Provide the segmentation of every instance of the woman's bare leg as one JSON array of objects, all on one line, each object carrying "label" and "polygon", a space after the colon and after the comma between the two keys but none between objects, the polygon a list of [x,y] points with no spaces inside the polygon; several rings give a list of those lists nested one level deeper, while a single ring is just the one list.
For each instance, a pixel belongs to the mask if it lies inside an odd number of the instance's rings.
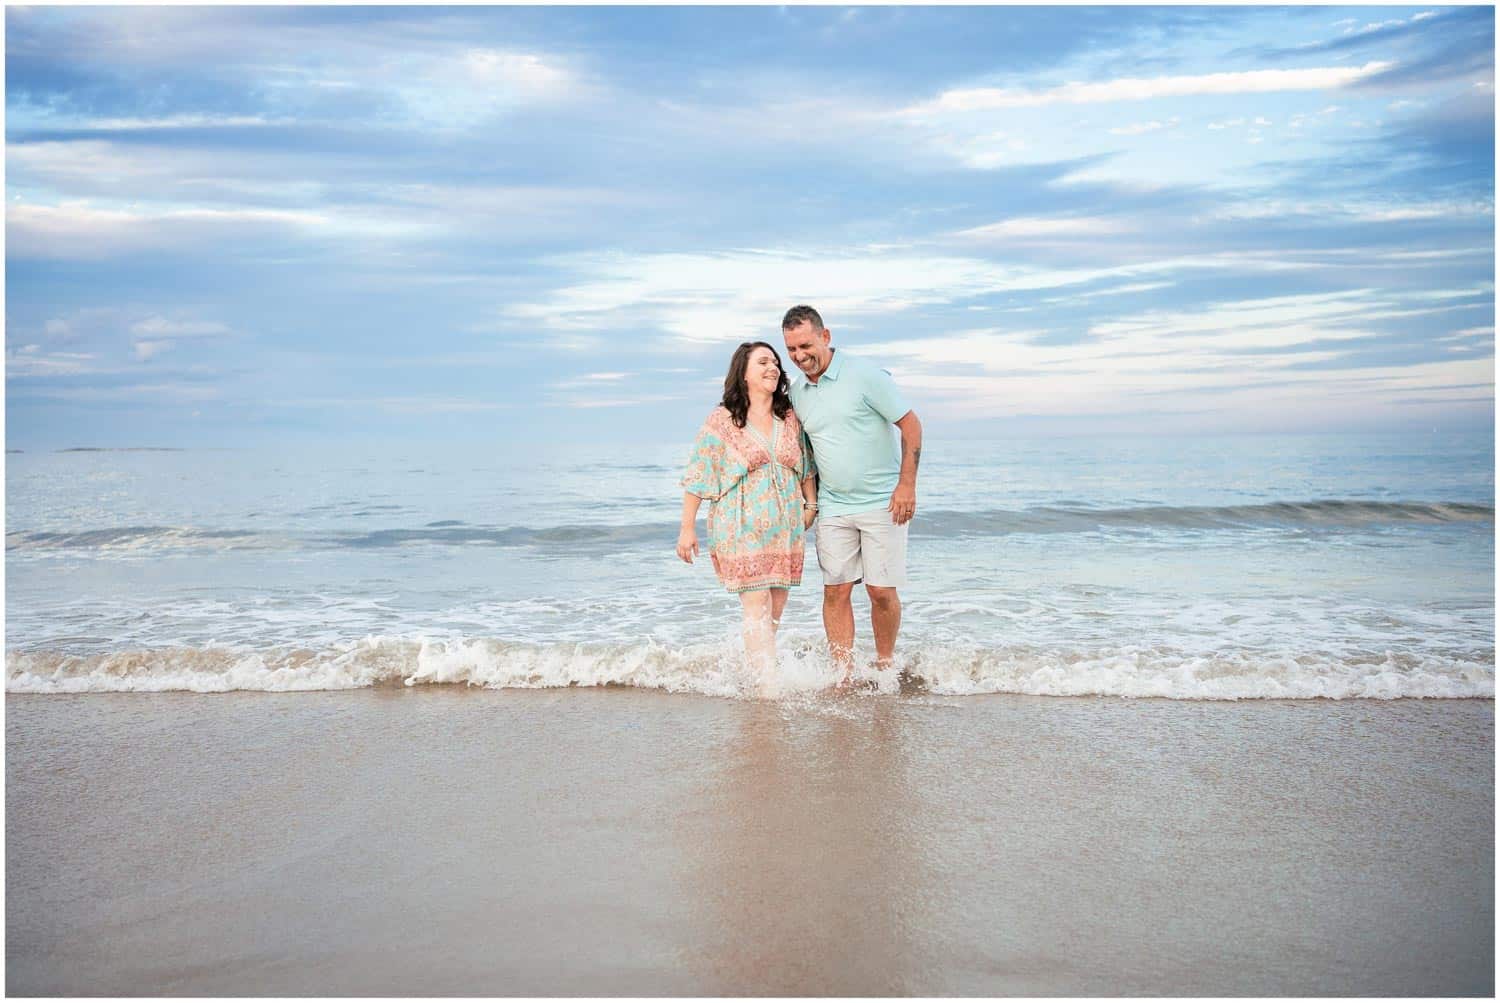
[{"label": "woman's bare leg", "polygon": [[758,590],[740,593],[743,616],[743,634],[748,669],[756,683],[758,695],[764,698],[775,694],[775,628],[772,615],[772,590]]},{"label": "woman's bare leg", "polygon": [[773,636],[779,627],[789,594],[789,590],[784,588],[773,588],[769,590],[771,598],[771,617]]}]

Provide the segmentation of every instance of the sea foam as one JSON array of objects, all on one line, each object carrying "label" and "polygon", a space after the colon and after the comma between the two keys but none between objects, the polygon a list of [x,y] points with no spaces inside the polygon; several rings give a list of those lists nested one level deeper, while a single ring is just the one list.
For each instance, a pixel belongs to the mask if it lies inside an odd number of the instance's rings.
[{"label": "sea foam", "polygon": [[[486,638],[429,639],[375,636],[322,648],[165,647],[82,655],[42,650],[7,653],[8,693],[192,692],[345,690],[381,686],[463,685],[490,688],[541,688],[617,686],[732,697],[751,691],[731,643],[676,646],[654,642],[537,644]],[[1447,655],[1380,652],[1334,655],[1226,650],[1207,655],[1158,646],[1079,649],[1027,647],[967,648],[948,644],[905,654],[895,670],[860,672],[878,693],[897,693],[901,675],[908,679],[907,689],[937,695],[1022,694],[1042,696],[1150,697],[1186,700],[1404,698],[1494,698],[1493,652]],[[832,685],[835,674],[819,643],[807,637],[782,646],[775,687],[782,693],[813,691]]]}]

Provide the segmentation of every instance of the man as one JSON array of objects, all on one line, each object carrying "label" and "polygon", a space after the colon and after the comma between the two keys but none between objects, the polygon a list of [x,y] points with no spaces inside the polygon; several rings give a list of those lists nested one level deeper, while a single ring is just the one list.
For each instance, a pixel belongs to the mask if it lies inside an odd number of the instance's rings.
[{"label": "man", "polygon": [[[891,666],[901,617],[898,589],[905,581],[907,528],[916,508],[915,486],[922,445],[922,426],[887,372],[831,346],[831,334],[814,308],[800,304],[788,310],[781,325],[790,359],[806,378],[790,385],[791,403],[811,441],[819,478],[816,540],[818,560],[825,580],[823,617],[832,657],[841,671],[840,687],[847,686],[852,676],[855,626],[851,601],[853,586],[863,581],[869,597],[878,668]],[[899,453],[890,427],[894,425],[901,435]]]}]

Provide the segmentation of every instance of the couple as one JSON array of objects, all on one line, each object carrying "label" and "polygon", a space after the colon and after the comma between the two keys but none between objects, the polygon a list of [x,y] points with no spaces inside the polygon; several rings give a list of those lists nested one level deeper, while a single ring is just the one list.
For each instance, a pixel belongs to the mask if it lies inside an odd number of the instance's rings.
[{"label": "couple", "polygon": [[[850,596],[861,581],[869,594],[878,668],[890,667],[902,613],[897,588],[904,584],[907,526],[916,508],[915,485],[921,450],[921,424],[885,371],[831,347],[831,335],[812,306],[795,306],[784,315],[782,328],[788,355],[806,378],[790,386],[775,349],[765,342],[744,342],[732,355],[721,402],[701,427],[682,484],[684,493],[677,555],[690,564],[699,549],[695,523],[701,501],[711,502],[706,524],[709,554],[723,586],[741,597],[747,662],[763,696],[774,691],[775,636],[790,587],[801,583],[805,532],[817,520],[817,558],[824,577],[823,621],[841,689],[853,676],[854,617]],[[891,425],[900,433],[899,453]]]}]

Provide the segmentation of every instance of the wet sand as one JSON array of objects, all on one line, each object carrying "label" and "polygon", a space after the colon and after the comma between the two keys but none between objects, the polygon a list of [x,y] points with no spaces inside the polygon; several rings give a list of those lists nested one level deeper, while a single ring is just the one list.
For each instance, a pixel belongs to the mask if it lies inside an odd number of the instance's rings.
[{"label": "wet sand", "polygon": [[1493,990],[1494,705],[1492,701],[1205,702],[1011,697],[862,697],[762,704],[633,690],[490,691],[430,687],[299,694],[7,696],[7,992],[14,995],[1137,995],[1491,995]]}]

